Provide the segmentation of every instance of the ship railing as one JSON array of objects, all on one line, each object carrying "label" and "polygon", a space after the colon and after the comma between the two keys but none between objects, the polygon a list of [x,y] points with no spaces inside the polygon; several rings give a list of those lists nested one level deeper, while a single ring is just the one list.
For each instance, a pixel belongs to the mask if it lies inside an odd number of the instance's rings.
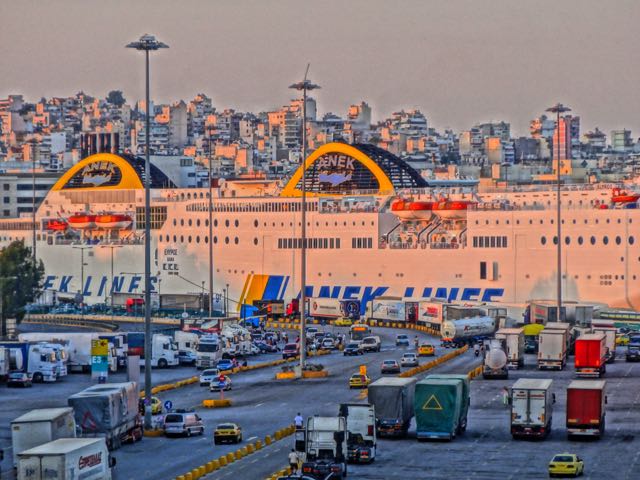
[{"label": "ship railing", "polygon": [[115,240],[110,239],[108,240],[97,240],[97,241],[86,239],[83,240],[79,239],[70,239],[58,238],[53,240],[52,244],[55,245],[88,246],[116,246],[139,245],[144,244],[144,237],[136,237],[132,238],[126,238]]}]

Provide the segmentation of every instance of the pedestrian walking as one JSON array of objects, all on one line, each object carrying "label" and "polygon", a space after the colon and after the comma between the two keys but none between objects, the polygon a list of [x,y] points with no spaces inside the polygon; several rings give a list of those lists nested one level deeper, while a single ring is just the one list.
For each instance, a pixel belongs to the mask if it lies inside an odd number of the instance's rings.
[{"label": "pedestrian walking", "polygon": [[503,404],[504,406],[508,406],[510,403],[510,393],[507,387],[505,385],[502,390],[502,396]]},{"label": "pedestrian walking", "polygon": [[294,419],[295,428],[298,430],[300,430],[303,428],[303,424],[304,420],[300,413],[301,412],[298,412]]},{"label": "pedestrian walking", "polygon": [[298,469],[298,462],[299,460],[297,452],[293,449],[292,449],[288,456],[289,460],[289,464],[291,469],[291,474],[296,474]]}]

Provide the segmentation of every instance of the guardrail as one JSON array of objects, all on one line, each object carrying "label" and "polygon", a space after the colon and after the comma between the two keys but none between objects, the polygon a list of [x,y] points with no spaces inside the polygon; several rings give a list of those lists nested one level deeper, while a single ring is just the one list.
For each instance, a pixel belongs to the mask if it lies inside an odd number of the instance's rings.
[{"label": "guardrail", "polygon": [[[439,336],[440,332],[433,328],[406,322],[374,320],[370,319],[362,322],[353,322],[356,323],[361,323],[376,327],[406,329],[424,332],[434,336]],[[281,320],[275,321],[270,320],[266,322],[266,327],[277,328],[286,328],[291,329],[296,328],[300,329],[300,321],[283,318]],[[322,323],[318,320],[314,319],[307,323],[316,325]],[[331,320],[326,323],[333,326],[336,322]]]},{"label": "guardrail", "polygon": [[116,323],[109,321],[88,319],[81,316],[73,317],[49,315],[30,315],[22,320],[22,323],[50,325],[65,326],[71,326],[81,328],[93,328],[98,330],[114,332],[120,328]]},{"label": "guardrail", "polygon": [[177,477],[176,480],[197,480],[206,476],[211,473],[215,472],[228,465],[260,450],[266,446],[292,435],[295,431],[294,425],[289,425],[276,431],[271,435],[267,435],[264,440],[258,440],[254,443],[250,443],[240,448],[235,452],[230,452],[191,470],[191,471]]}]

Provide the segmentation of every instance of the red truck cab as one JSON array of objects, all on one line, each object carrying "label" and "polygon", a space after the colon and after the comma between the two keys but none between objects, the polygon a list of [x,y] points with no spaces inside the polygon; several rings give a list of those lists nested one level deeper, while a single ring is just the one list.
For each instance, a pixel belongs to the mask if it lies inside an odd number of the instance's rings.
[{"label": "red truck cab", "polygon": [[603,380],[573,380],[567,389],[566,425],[569,438],[581,436],[587,436],[600,438],[604,432],[605,426],[605,407],[606,401],[605,388],[606,382]]},{"label": "red truck cab", "polygon": [[578,338],[575,343],[575,369],[577,377],[600,377],[606,372],[607,350],[605,333],[601,333],[585,334]]}]

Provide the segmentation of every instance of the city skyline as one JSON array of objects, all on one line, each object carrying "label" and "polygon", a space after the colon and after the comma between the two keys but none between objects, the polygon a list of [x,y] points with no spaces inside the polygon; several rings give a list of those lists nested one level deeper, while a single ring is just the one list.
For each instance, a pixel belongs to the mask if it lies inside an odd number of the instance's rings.
[{"label": "city skyline", "polygon": [[[151,4],[143,0],[131,5],[120,1],[91,5],[71,0],[62,2],[4,2],[0,9],[5,20],[0,51],[8,66],[0,90],[0,97],[18,92],[33,100],[41,97],[66,96],[81,90],[99,97],[114,89],[121,89],[130,103],[142,97],[142,72],[138,58],[123,47],[144,32],[153,33],[172,48],[154,57],[153,98],[158,103],[190,98],[200,91],[211,96],[216,107],[250,111],[268,110],[286,103],[292,97],[286,86],[302,75],[306,61],[312,62],[310,77],[324,88],[317,94],[320,115],[329,111],[342,115],[349,104],[365,99],[371,104],[375,122],[400,109],[419,108],[436,128],[461,130],[481,121],[509,120],[516,134],[527,135],[529,120],[541,114],[545,107],[559,100],[573,107],[587,129],[638,128],[637,113],[640,95],[633,87],[639,34],[634,25],[640,6],[628,1],[616,2],[617,10],[591,1],[543,2],[515,7],[509,2],[403,2],[405,9],[392,8],[385,2],[350,2],[346,5],[330,0],[307,6],[308,15],[303,22],[295,2],[188,2],[177,11],[171,2],[155,2],[146,22],[143,11]],[[28,23],[31,36],[23,36]],[[94,20],[97,15],[104,19],[98,25]]]}]

